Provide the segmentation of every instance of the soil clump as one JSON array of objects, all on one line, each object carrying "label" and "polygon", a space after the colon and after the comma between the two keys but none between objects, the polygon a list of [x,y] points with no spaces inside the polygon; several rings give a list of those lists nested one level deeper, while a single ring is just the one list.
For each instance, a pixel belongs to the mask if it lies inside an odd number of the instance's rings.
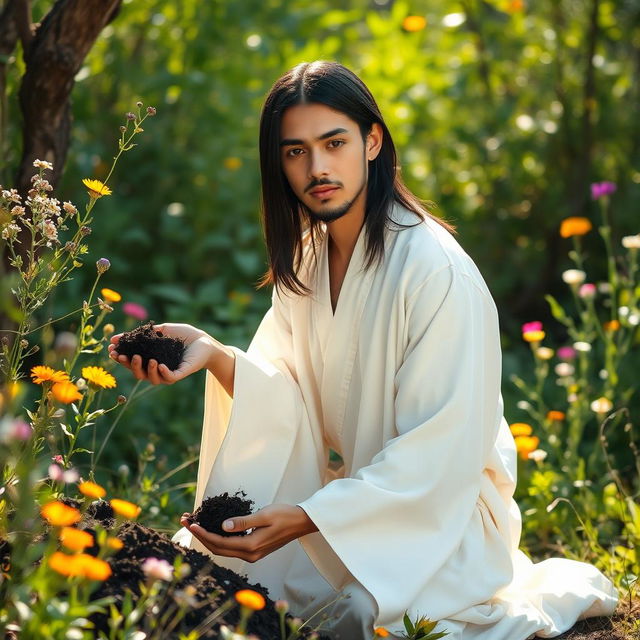
[{"label": "soil clump", "polygon": [[178,338],[172,338],[155,329],[153,320],[121,335],[116,348],[118,353],[126,356],[130,359],[136,354],[141,356],[143,367],[146,371],[149,359],[154,359],[160,364],[164,364],[172,371],[176,370],[182,361],[185,349],[184,341]]},{"label": "soil clump", "polygon": [[246,535],[246,532],[228,532],[222,529],[222,523],[228,518],[236,516],[244,516],[252,514],[253,501],[246,499],[246,493],[239,491],[231,496],[226,492],[220,495],[204,499],[201,505],[191,515],[186,518],[190,523],[195,523],[203,527],[208,531],[225,537],[241,535]]}]

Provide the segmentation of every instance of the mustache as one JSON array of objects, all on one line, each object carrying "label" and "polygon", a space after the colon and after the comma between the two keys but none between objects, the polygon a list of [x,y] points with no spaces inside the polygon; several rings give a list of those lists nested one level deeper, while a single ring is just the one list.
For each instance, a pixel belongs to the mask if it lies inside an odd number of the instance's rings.
[{"label": "mustache", "polygon": [[321,180],[315,180],[310,183],[304,190],[305,193],[316,187],[323,185],[329,185],[341,187],[343,186],[341,182],[333,182],[326,179]]}]

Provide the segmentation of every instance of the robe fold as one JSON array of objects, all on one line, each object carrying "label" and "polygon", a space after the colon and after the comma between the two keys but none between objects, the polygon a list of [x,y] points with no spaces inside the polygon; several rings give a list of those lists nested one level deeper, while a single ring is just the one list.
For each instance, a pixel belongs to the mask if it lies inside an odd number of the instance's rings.
[{"label": "robe fold", "polygon": [[[591,565],[558,558],[534,564],[518,549],[521,530],[520,512],[513,499],[516,477],[516,448],[503,414],[498,317],[494,302],[475,264],[446,230],[431,219],[422,222],[397,204],[392,218],[409,229],[392,224],[385,232],[385,259],[378,267],[365,270],[365,229],[361,231],[343,281],[335,312],[331,310],[327,235],[313,253],[308,247],[299,276],[313,291],[308,297],[274,292],[271,306],[246,353],[237,348],[233,401],[209,372],[206,379],[204,420],[195,507],[207,496],[242,489],[259,507],[276,502],[300,505],[319,529],[252,565],[233,558],[215,560],[268,586],[274,598],[289,598],[293,609],[311,601],[320,575],[338,592],[354,581],[372,595],[377,607],[376,624],[399,632],[404,611],[440,620],[450,640],[523,640],[534,635],[550,638],[568,629],[580,617],[613,613],[618,597],[611,583]],[[174,536],[179,543],[206,551],[184,528]],[[337,471],[329,466],[330,448],[342,455],[343,465]]]}]

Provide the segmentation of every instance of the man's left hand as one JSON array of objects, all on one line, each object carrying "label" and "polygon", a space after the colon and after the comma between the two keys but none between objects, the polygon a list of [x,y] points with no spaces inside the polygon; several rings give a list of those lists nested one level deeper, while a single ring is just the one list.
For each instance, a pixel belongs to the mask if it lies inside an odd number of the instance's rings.
[{"label": "man's left hand", "polygon": [[252,532],[244,536],[222,536],[209,532],[197,524],[190,524],[186,519],[187,514],[183,514],[180,522],[208,549],[215,555],[238,558],[253,563],[295,539],[318,530],[314,524],[301,507],[283,504],[272,504],[261,509],[254,514],[230,518],[224,521],[223,529],[228,532],[242,532],[252,528]]}]

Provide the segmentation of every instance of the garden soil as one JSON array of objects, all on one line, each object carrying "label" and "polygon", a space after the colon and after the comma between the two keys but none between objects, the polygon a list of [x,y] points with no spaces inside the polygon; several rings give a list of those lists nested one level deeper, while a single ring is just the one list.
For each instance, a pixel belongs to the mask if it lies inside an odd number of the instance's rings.
[{"label": "garden soil", "polygon": [[172,372],[180,366],[185,349],[185,344],[183,340],[163,335],[160,331],[154,329],[154,322],[149,322],[121,335],[117,345],[117,352],[121,355],[125,355],[130,359],[136,354],[142,356],[142,367],[146,370],[149,360],[154,359],[160,364],[165,364]]}]

